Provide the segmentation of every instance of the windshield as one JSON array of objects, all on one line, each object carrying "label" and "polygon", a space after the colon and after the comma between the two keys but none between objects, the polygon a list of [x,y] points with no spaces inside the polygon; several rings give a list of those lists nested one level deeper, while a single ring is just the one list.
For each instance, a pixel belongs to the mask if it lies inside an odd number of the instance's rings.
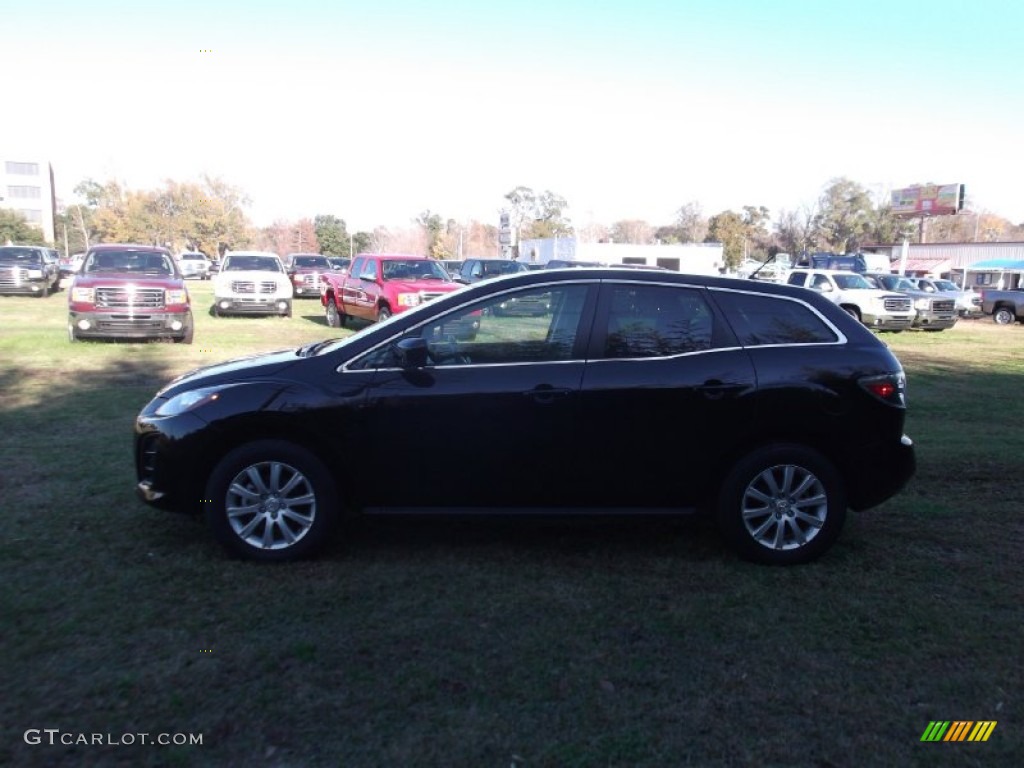
[{"label": "windshield", "polygon": [[917,290],[914,284],[906,278],[895,275],[886,275],[877,277],[883,287],[889,290],[904,291],[910,290],[911,291]]},{"label": "windshield", "polygon": [[837,285],[841,290],[856,289],[869,289],[873,287],[862,276],[852,274],[848,275],[842,274],[836,274],[834,278]]},{"label": "windshield", "polygon": [[516,273],[525,270],[519,263],[512,261],[506,261],[505,260],[492,262],[481,262],[482,275],[487,276],[495,276]]},{"label": "windshield", "polygon": [[277,258],[269,256],[257,256],[236,255],[228,257],[221,271],[253,271],[282,272],[280,263]]},{"label": "windshield", "polygon": [[12,246],[0,247],[0,262],[27,265],[33,265],[38,266],[42,264],[42,258],[39,252],[32,248]]},{"label": "windshield", "polygon": [[326,257],[322,256],[299,256],[293,258],[291,264],[292,268],[311,268],[330,269],[330,263]]},{"label": "windshield", "polygon": [[955,291],[960,291],[959,287],[953,282],[946,280],[935,280],[934,284],[937,290],[942,292]]},{"label": "windshield", "polygon": [[156,275],[174,275],[175,271],[170,256],[164,253],[147,250],[98,250],[90,253],[83,267],[83,272],[88,273],[113,272],[127,272]]},{"label": "windshield", "polygon": [[410,259],[408,260],[386,260],[382,262],[384,280],[408,280],[435,279],[450,282],[450,276],[439,263],[431,259]]}]

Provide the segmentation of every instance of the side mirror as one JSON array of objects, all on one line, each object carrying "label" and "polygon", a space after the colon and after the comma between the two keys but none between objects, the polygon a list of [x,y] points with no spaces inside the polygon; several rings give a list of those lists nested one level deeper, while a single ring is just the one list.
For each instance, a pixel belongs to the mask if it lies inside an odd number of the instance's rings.
[{"label": "side mirror", "polygon": [[421,368],[426,366],[428,359],[428,352],[427,341],[421,337],[409,337],[398,342],[395,347],[400,366],[405,369],[414,368]]}]

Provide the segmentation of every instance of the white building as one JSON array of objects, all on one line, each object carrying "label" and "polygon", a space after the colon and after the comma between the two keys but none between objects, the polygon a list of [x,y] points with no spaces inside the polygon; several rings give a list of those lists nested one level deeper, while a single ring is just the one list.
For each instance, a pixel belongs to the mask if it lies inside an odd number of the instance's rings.
[{"label": "white building", "polygon": [[552,238],[548,239],[528,239],[520,242],[518,261],[525,263],[545,264],[553,259],[561,260],[597,262],[607,266],[626,264],[662,267],[673,271],[693,274],[716,275],[721,274],[725,266],[723,245],[719,243],[696,243],[677,245],[648,245],[617,243],[583,243],[574,238]]},{"label": "white building", "polygon": [[52,167],[49,162],[35,158],[7,155],[5,150],[4,156],[0,158],[0,207],[21,213],[29,223],[41,229],[44,237],[50,243],[55,242],[55,222],[56,202],[54,188]]}]

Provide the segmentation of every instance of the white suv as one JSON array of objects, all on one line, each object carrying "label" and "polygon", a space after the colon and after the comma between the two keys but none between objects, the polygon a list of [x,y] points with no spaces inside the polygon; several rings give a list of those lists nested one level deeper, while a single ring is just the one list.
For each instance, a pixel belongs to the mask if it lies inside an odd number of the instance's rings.
[{"label": "white suv", "polygon": [[281,260],[276,254],[268,252],[230,252],[223,258],[219,272],[213,277],[214,299],[212,310],[214,315],[244,314],[273,314],[289,317],[292,312],[293,289]]},{"label": "white suv", "polygon": [[860,274],[847,271],[807,269],[792,269],[786,283],[818,291],[866,326],[879,330],[901,331],[911,327],[916,316],[912,299],[904,294],[875,288]]},{"label": "white suv", "polygon": [[177,256],[176,260],[179,268],[184,278],[197,277],[204,280],[209,278],[209,261],[203,252],[183,252]]}]

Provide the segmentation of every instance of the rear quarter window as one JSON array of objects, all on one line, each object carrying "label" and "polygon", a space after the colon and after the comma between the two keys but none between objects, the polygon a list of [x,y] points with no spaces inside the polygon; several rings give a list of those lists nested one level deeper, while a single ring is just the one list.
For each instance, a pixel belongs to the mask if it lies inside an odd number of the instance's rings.
[{"label": "rear quarter window", "polygon": [[730,291],[715,291],[715,298],[722,306],[742,346],[751,346],[837,343],[840,339],[836,332],[825,320],[806,304],[788,298]]}]

